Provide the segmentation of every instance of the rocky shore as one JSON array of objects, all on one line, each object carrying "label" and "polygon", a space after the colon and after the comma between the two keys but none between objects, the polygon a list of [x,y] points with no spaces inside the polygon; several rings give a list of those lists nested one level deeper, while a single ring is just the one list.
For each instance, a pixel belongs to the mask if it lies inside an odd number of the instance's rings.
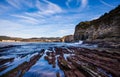
[{"label": "rocky shore", "polygon": [[120,42],[118,41],[85,41],[82,43],[87,44],[97,44],[99,46],[97,47],[103,48],[107,48],[116,49],[120,49]]},{"label": "rocky shore", "polygon": [[120,53],[114,52],[100,51],[96,50],[92,50],[84,48],[76,47],[55,47],[55,51],[57,52],[52,51],[48,52],[46,52],[45,60],[46,59],[50,65],[51,63],[52,65],[55,69],[55,63],[56,65],[55,61],[57,60],[59,67],[64,71],[65,77],[112,77],[110,76],[115,77],[119,77],[120,75],[120,65],[119,67],[120,61]]},{"label": "rocky shore", "polygon": [[[33,56],[33,58],[32,56],[28,62],[26,62],[26,61],[19,65],[15,68],[11,70],[0,76],[1,77],[22,77],[25,73],[26,72],[31,68],[29,67],[32,67],[36,62],[37,61],[38,61],[40,57],[44,54],[44,50],[45,49],[41,50],[41,52],[36,55]],[[11,62],[15,59],[13,58],[9,58],[7,59],[0,59],[0,66],[3,66],[1,67],[0,68],[0,72],[3,72],[1,71],[8,69],[6,68],[10,68],[3,64],[10,62]],[[11,65],[10,67],[12,67]]]},{"label": "rocky shore", "polygon": [[[117,51],[112,51],[93,49],[82,48],[78,46],[77,47],[75,46],[54,46],[56,47],[51,47],[47,49],[47,51],[43,49],[37,54],[30,58],[30,59],[27,63],[26,61],[19,65],[17,67],[2,75],[0,77],[22,77],[25,73],[26,72],[38,61],[43,54],[45,55],[44,58],[44,60],[48,62],[52,67],[52,68],[56,68],[57,65],[64,73],[64,76],[62,76],[60,72],[58,70],[56,73],[56,77],[118,77],[120,76],[120,53]],[[8,62],[13,62],[14,60],[14,58],[9,58],[7,59],[0,59],[0,67],[1,65],[0,70],[1,72],[10,67],[5,66],[4,64]],[[23,57],[25,56],[20,56]],[[45,51],[47,52],[44,52]]]}]

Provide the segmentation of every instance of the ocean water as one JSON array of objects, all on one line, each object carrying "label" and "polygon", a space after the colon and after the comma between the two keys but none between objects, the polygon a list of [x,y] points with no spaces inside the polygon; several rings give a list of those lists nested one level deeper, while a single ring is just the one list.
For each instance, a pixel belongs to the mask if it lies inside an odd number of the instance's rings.
[{"label": "ocean water", "polygon": [[[27,43],[23,42],[16,43],[12,42],[11,43],[5,42],[0,42],[0,60],[7,59],[15,58],[14,59],[12,62],[8,62],[4,64],[1,64],[0,67],[1,69],[1,67],[6,66],[7,68],[1,71],[0,72],[0,76],[14,69],[25,62],[29,62],[31,58],[35,55],[36,55],[43,49],[45,49],[45,52],[50,51],[48,50],[50,47],[61,46],[76,46],[90,48],[97,47],[97,45],[94,45],[82,44],[82,42],[78,43],[47,43],[31,42]],[[43,54],[43,55],[40,59],[36,61],[36,63],[29,68],[29,70],[24,73],[23,77],[56,77],[56,72],[59,72],[61,76],[62,77],[64,77],[63,71],[59,68],[57,64],[56,63],[56,68],[53,68],[51,64],[50,66],[47,61],[44,58],[45,54]],[[68,56],[70,55],[66,55],[64,56]],[[8,47],[5,47],[6,46]],[[20,72],[21,74],[21,71]]]}]

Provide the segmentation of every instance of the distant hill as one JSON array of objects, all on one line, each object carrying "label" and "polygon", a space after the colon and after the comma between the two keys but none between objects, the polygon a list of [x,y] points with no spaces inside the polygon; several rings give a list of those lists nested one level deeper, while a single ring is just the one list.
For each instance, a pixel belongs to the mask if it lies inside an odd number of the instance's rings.
[{"label": "distant hill", "polygon": [[0,41],[3,40],[14,40],[19,41],[23,39],[21,38],[13,37],[5,36],[0,36]]},{"label": "distant hill", "polygon": [[49,37],[45,38],[47,37],[35,38],[37,37],[25,39],[26,38],[19,38],[6,36],[0,36],[0,41],[5,40],[11,40],[23,42],[60,42],[60,38],[58,37],[53,37],[47,38]]},{"label": "distant hill", "polygon": [[12,39],[10,37],[6,36],[0,36],[0,40],[4,40],[2,39],[7,40]]}]

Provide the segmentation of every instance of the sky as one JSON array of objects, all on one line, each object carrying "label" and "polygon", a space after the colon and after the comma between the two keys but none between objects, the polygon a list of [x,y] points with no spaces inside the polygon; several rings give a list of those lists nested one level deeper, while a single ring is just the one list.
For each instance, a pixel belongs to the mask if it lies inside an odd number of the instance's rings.
[{"label": "sky", "polygon": [[62,37],[66,35],[73,34],[74,34],[74,30],[76,25],[80,22],[84,21],[88,21],[99,18],[102,15],[106,12],[108,12],[116,7],[120,4],[120,0],[0,0],[0,35],[5,36],[20,37],[24,38],[39,37]]}]

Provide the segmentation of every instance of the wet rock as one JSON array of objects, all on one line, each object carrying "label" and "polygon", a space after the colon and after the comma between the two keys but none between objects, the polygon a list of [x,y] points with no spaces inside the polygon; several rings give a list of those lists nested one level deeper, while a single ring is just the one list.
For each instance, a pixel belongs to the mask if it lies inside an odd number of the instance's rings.
[{"label": "wet rock", "polygon": [[32,65],[33,66],[37,61],[38,59],[39,61],[39,58],[43,55],[44,51],[45,50],[40,50],[42,51],[38,53],[40,54],[35,55],[31,58],[29,62],[25,62],[21,64],[15,68],[13,70],[9,71],[1,76],[0,77],[22,77],[26,71],[28,71]]},{"label": "wet rock", "polygon": [[60,73],[58,71],[56,74],[56,77],[60,77]]},{"label": "wet rock", "polygon": [[[120,75],[119,71],[120,69],[116,67],[119,63],[120,65],[120,54],[116,52],[112,52],[102,51],[87,49],[88,48],[73,47],[69,46],[68,49],[74,52],[71,52],[76,55],[71,55],[67,57],[67,60],[65,60],[64,56],[61,56],[61,55],[56,59],[58,59],[58,63],[59,67],[63,70],[66,77],[68,77],[72,74],[70,72],[73,71],[72,73],[73,73],[73,77],[79,74],[83,74],[82,75],[87,77],[98,76],[107,77],[109,75],[117,77],[119,77]],[[71,53],[67,51],[65,52],[61,52],[64,54],[67,52],[67,53],[71,54]],[[62,48],[59,49],[58,47],[57,49],[60,53],[60,49],[62,51]],[[102,69],[104,71],[99,71],[98,68]]]},{"label": "wet rock", "polygon": [[[120,53],[118,51],[114,52],[109,52],[105,50],[99,51],[95,49],[90,49],[78,47],[70,46],[64,47],[66,46],[62,47],[64,46],[60,47],[54,47],[54,51],[55,50],[54,52],[52,47],[49,51],[48,50],[45,54],[47,55],[43,58],[45,58],[45,60],[47,60],[49,64],[51,64],[54,69],[56,66],[56,64],[58,64],[58,66],[59,66],[61,70],[63,70],[65,77],[100,77],[98,76],[105,77],[111,76],[115,77],[119,77],[120,75],[120,70],[119,66],[120,62]],[[13,77],[17,75],[20,76],[22,76],[39,58],[44,52],[44,50],[40,50],[42,51],[37,55],[33,57],[30,59],[30,63],[28,62],[26,62],[16,68],[14,72],[7,73],[9,74],[9,75]],[[59,77],[60,77],[60,76],[59,72],[56,72],[56,76]],[[70,55],[66,57],[64,55],[66,54],[70,54]],[[59,62],[57,63],[55,62]],[[75,55],[72,55],[73,54]],[[10,74],[11,73],[13,74]]]},{"label": "wet rock", "polygon": [[46,61],[47,60],[50,65],[51,63],[54,69],[56,66],[56,61],[54,60],[56,60],[55,56],[55,52],[51,51],[53,52],[48,52],[50,51],[46,52],[46,56],[44,57]]},{"label": "wet rock", "polygon": [[63,57],[59,56],[58,59],[58,63],[59,67],[63,70],[66,77],[85,77],[85,75],[80,72],[74,65],[64,59]]},{"label": "wet rock", "polygon": [[4,65],[0,68],[0,72],[6,69],[8,66]]},{"label": "wet rock", "polygon": [[59,56],[58,58],[58,62],[61,69],[68,70],[70,70],[70,64],[69,66],[66,60],[65,61],[63,57]]},{"label": "wet rock", "polygon": [[19,45],[7,45],[9,46],[0,47],[0,52],[3,52],[10,49],[14,47],[21,46]]},{"label": "wet rock", "polygon": [[10,58],[6,59],[0,59],[0,65],[2,65],[8,62],[11,62],[15,59],[13,58]]}]

